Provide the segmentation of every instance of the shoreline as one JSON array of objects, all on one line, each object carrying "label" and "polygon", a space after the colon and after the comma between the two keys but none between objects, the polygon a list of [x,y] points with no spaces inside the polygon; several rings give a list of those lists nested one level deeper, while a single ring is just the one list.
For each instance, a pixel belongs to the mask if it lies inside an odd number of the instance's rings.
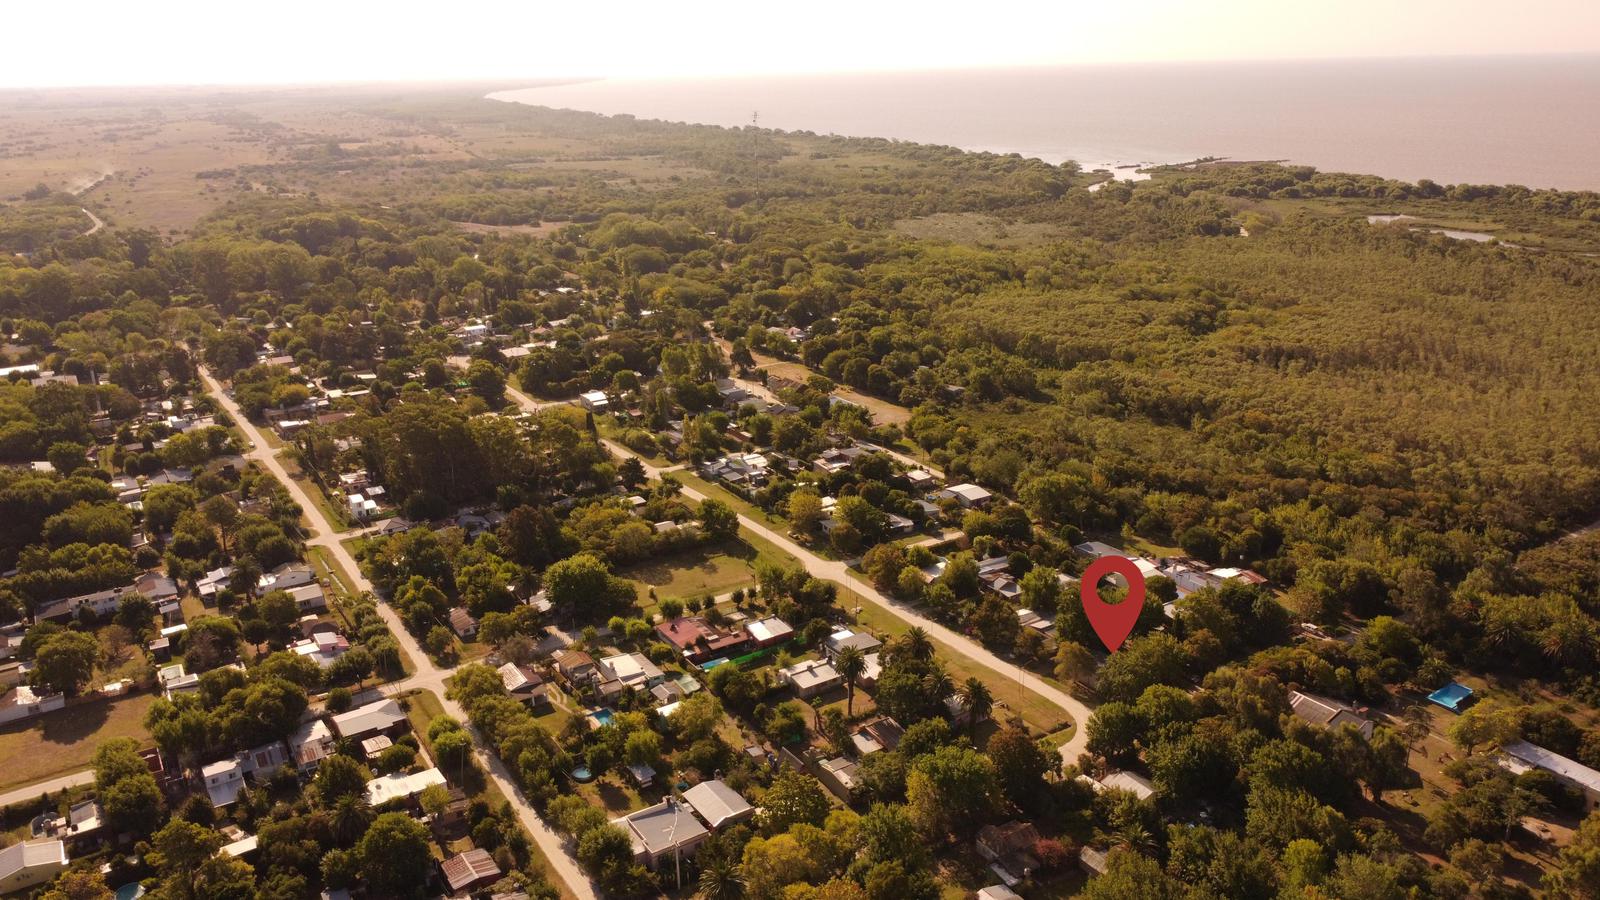
[{"label": "shoreline", "polygon": [[[1600,100],[1600,55],[1554,60],[1451,58],[1405,63],[1390,61],[1291,63],[1220,64],[1202,67],[1070,67],[906,73],[827,73],[743,78],[603,79],[558,85],[517,84],[484,93],[487,99],[664,122],[742,128],[757,123],[785,131],[892,140],[1037,159],[1055,165],[1073,159],[1085,173],[1100,168],[1119,173],[1185,160],[1225,158],[1228,165],[1261,160],[1313,167],[1321,172],[1369,176],[1414,184],[1522,186],[1532,190],[1600,192],[1600,175],[1586,149],[1600,141],[1600,122],[1589,113]],[[1532,94],[1547,99],[1537,106],[1524,102]]]}]

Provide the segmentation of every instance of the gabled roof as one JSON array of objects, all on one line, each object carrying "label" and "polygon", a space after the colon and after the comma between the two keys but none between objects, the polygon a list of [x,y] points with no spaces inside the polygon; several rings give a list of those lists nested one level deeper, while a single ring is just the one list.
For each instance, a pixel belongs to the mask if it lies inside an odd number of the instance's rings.
[{"label": "gabled roof", "polygon": [[683,801],[714,830],[725,824],[733,823],[753,813],[753,807],[736,791],[720,780],[711,780],[695,785],[683,793]]},{"label": "gabled roof", "polygon": [[392,699],[384,699],[332,717],[333,725],[342,737],[355,737],[390,728],[407,719],[398,702]]},{"label": "gabled roof", "polygon": [[1518,740],[1504,745],[1502,749],[1508,756],[1529,766],[1541,769],[1579,787],[1592,795],[1600,793],[1600,772],[1552,751],[1526,741]]},{"label": "gabled roof", "polygon": [[59,840],[38,840],[17,843],[0,850],[0,884],[20,873],[30,869],[51,867],[65,867],[68,861],[64,843]]},{"label": "gabled roof", "polygon": [[497,880],[502,873],[490,854],[481,848],[473,848],[441,862],[441,869],[452,892],[462,891],[479,882]]},{"label": "gabled roof", "polygon": [[1335,700],[1293,690],[1290,695],[1290,703],[1294,714],[1307,722],[1329,728],[1336,728],[1346,723],[1352,725],[1366,737],[1370,737],[1373,730],[1373,723],[1350,707]]}]

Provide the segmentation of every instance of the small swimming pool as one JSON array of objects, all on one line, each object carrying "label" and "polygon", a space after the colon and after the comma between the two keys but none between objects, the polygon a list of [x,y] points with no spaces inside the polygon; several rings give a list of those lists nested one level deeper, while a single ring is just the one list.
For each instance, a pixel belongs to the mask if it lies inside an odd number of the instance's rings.
[{"label": "small swimming pool", "polygon": [[589,714],[590,719],[595,723],[596,727],[603,727],[611,724],[615,715],[612,710],[608,708],[601,708],[591,711]]},{"label": "small swimming pool", "polygon": [[585,765],[580,765],[571,770],[570,774],[573,779],[580,783],[587,783],[593,780],[593,774],[589,768]]}]

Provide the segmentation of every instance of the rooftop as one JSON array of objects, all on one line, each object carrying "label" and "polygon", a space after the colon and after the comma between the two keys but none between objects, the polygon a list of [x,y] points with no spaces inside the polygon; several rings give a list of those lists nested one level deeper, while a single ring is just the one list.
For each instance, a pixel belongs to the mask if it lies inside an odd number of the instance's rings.
[{"label": "rooftop", "polygon": [[484,881],[496,880],[503,874],[486,849],[474,848],[440,862],[441,868],[452,892],[458,892]]},{"label": "rooftop", "polygon": [[366,786],[369,803],[375,807],[392,800],[408,798],[417,795],[430,786],[446,784],[446,779],[437,767],[414,773],[395,773],[379,777],[368,782]]},{"label": "rooftop", "polygon": [[669,852],[676,847],[689,844],[705,836],[709,832],[684,804],[669,799],[659,804],[646,808],[614,821],[630,832],[636,851],[642,849],[653,855]]},{"label": "rooftop", "polygon": [[723,826],[740,820],[753,812],[753,807],[736,791],[720,780],[711,780],[695,785],[683,793],[683,801],[714,830]]},{"label": "rooftop", "polygon": [[335,716],[332,719],[334,727],[341,736],[348,737],[360,736],[387,729],[407,719],[398,702],[392,699],[384,699]]}]

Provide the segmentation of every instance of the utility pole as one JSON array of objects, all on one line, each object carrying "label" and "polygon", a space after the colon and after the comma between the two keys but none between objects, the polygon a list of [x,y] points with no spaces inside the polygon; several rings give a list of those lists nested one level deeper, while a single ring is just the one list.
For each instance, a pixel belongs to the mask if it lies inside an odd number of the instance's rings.
[{"label": "utility pole", "polygon": [[752,128],[755,128],[759,127],[759,110],[752,111],[751,124]]}]

